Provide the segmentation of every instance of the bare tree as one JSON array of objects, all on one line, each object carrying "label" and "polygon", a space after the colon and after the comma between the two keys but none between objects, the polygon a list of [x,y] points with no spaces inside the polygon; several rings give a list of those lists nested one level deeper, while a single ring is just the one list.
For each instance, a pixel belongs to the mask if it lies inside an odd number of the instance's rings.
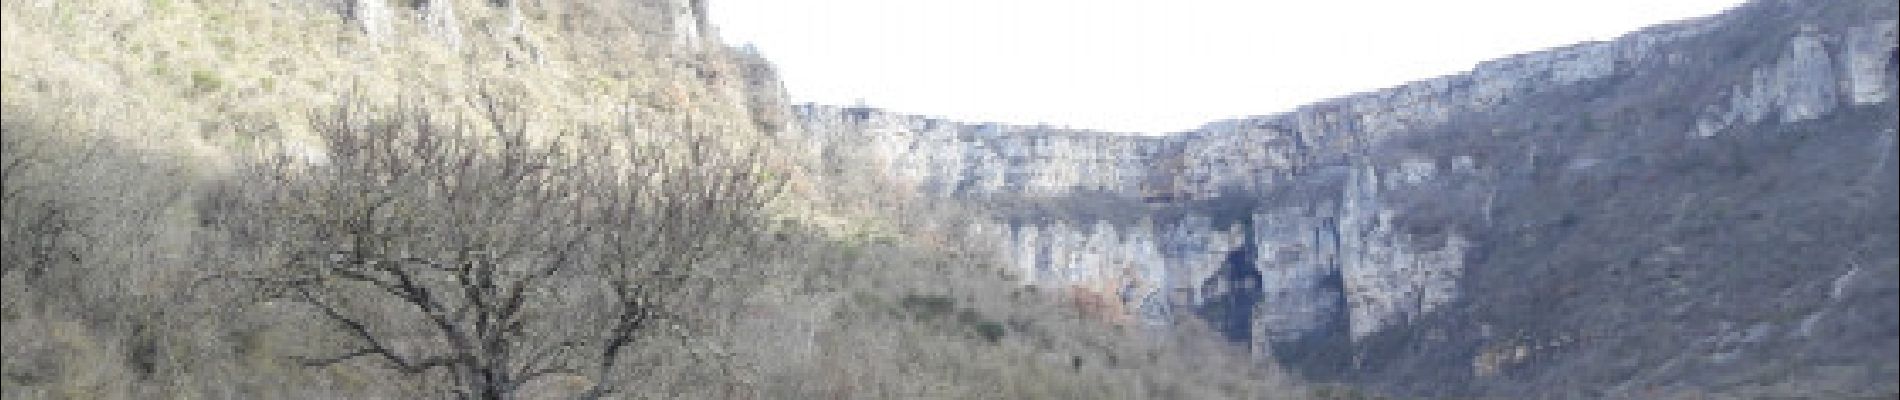
[{"label": "bare tree", "polygon": [[558,135],[532,135],[523,111],[507,98],[486,94],[474,100],[482,125],[442,120],[427,107],[406,104],[387,114],[352,102],[315,114],[313,125],[327,151],[322,157],[278,157],[256,164],[212,194],[204,211],[223,232],[278,261],[242,275],[271,298],[305,305],[332,329],[350,339],[337,353],[301,359],[305,365],[322,366],[368,359],[397,371],[447,382],[461,398],[505,399],[546,378],[565,376],[587,382],[579,396],[593,399],[624,390],[628,355],[643,341],[693,326],[692,306],[725,276],[743,272],[743,261],[765,245],[766,205],[779,190],[756,151],[736,151],[702,131],[639,139],[630,129],[569,128]]}]

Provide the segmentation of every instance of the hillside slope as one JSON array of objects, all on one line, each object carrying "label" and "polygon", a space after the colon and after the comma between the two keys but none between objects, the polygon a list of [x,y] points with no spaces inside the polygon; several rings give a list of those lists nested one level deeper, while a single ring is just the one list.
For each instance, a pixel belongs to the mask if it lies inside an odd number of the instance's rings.
[{"label": "hillside slope", "polygon": [[[836,181],[811,168],[826,161],[774,150],[791,123],[773,67],[754,51],[722,45],[701,1],[457,1],[6,0],[0,6],[0,77],[5,201],[0,306],[0,398],[438,398],[498,394],[512,398],[565,398],[591,394],[617,398],[1217,398],[1306,396],[1302,387],[1194,335],[1164,337],[1102,322],[1057,292],[1026,290],[1000,276],[982,253],[875,207],[881,199],[845,199]],[[718,223],[749,227],[725,239],[661,245]],[[646,296],[649,282],[698,282],[691,289]],[[779,193],[765,204],[736,201],[734,194]],[[598,370],[580,371],[574,363],[601,359]],[[627,327],[600,324],[618,314]]]}]

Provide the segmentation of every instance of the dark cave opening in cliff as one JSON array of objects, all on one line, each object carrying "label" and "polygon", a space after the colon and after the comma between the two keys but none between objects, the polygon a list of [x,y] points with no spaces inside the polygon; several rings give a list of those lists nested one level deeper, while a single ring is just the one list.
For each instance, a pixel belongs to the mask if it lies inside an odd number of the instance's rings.
[{"label": "dark cave opening in cliff", "polygon": [[1255,255],[1252,246],[1242,246],[1227,253],[1220,272],[1210,278],[1204,287],[1213,289],[1204,294],[1204,301],[1197,311],[1211,327],[1228,340],[1236,343],[1250,344],[1252,336],[1252,323],[1255,307],[1263,298],[1260,288],[1262,276],[1255,264]]}]

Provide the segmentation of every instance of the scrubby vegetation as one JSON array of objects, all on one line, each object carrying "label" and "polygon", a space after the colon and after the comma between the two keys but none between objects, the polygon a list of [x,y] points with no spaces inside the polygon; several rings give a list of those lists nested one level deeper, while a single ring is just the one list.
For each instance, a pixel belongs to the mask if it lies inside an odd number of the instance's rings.
[{"label": "scrubby vegetation", "polygon": [[984,250],[959,246],[955,206],[881,195],[875,178],[824,170],[825,160],[798,159],[771,133],[786,126],[776,82],[758,55],[686,34],[681,10],[705,10],[693,2],[424,2],[397,6],[386,31],[352,18],[351,3],[212,0],[3,1],[0,100],[4,100],[4,258],[0,398],[1283,398],[1292,386],[1198,326],[1179,326],[1168,336],[1095,318],[1062,292],[1020,287],[991,264]]}]

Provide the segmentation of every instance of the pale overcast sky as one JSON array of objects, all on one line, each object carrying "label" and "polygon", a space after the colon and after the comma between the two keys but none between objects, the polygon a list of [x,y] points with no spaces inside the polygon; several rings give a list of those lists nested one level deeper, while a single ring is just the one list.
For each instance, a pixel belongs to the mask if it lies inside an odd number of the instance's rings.
[{"label": "pale overcast sky", "polygon": [[1604,40],[1652,24],[1712,14],[1741,3],[1737,0],[1595,0],[1581,1],[1469,0],[1320,0],[1280,1],[1177,0],[715,0],[711,14],[727,43],[752,43],[778,66],[794,101],[846,105],[858,102],[900,112],[939,116],[971,122],[1037,123],[1124,132],[1169,132],[1189,129],[1217,119],[1274,113],[1319,100],[1467,70],[1482,60],[1585,41]]}]

